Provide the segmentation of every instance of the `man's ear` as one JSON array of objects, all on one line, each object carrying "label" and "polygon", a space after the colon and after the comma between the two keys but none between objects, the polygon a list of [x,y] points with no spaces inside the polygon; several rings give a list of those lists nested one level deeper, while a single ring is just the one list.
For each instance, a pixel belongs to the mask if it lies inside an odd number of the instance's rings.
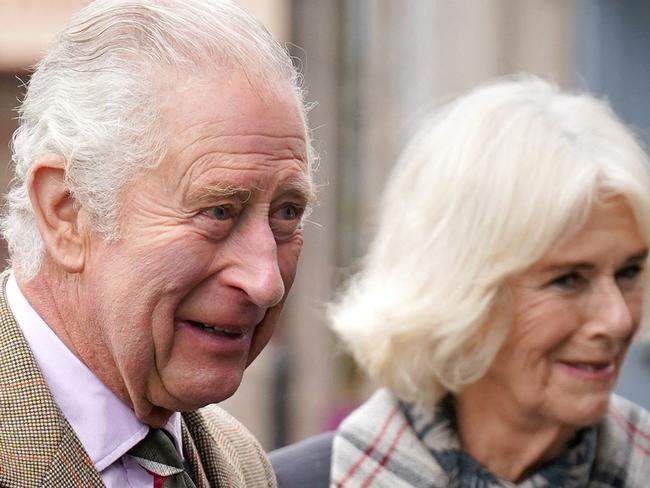
[{"label": "man's ear", "polygon": [[69,273],[77,273],[83,271],[85,256],[85,240],[81,226],[79,207],[70,194],[64,179],[64,159],[57,155],[50,154],[42,157],[36,162],[29,175],[28,184],[29,197],[35,214],[37,225],[44,243],[46,253],[51,259]]}]

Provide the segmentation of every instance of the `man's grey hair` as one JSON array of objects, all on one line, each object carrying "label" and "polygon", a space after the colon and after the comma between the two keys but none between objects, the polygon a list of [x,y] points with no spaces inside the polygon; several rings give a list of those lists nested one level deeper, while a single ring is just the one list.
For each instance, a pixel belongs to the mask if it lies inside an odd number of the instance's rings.
[{"label": "man's grey hair", "polygon": [[166,139],[159,117],[160,101],[157,88],[160,80],[172,74],[205,75],[222,70],[241,69],[259,89],[266,85],[292,91],[306,118],[300,78],[287,53],[255,18],[229,0],[98,0],[90,4],[76,15],[55,41],[33,74],[19,112],[19,125],[12,142],[15,176],[7,198],[2,224],[2,232],[8,244],[13,267],[28,281],[39,271],[43,253],[43,245],[29,198],[27,183],[31,168],[38,159],[47,154],[60,155],[65,162],[66,183],[72,196],[87,212],[92,228],[107,238],[118,239],[119,192],[139,171],[157,166],[165,155]]}]

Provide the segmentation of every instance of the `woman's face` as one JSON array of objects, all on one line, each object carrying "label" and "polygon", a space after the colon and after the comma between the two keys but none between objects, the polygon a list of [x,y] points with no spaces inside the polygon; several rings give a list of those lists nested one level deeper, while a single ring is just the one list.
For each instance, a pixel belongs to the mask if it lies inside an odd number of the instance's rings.
[{"label": "woman's face", "polygon": [[642,239],[632,212],[621,198],[595,205],[583,229],[557,241],[539,262],[512,280],[513,321],[505,343],[485,376],[469,387],[485,401],[501,402],[499,407],[528,422],[544,425],[579,427],[597,423],[604,415],[626,351],[640,321],[643,283],[642,274],[647,253],[647,243]]}]

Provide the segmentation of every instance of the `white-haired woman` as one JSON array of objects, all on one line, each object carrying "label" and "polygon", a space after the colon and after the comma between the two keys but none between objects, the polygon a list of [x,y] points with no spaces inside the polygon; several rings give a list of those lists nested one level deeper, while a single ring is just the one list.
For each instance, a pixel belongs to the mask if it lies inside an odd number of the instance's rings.
[{"label": "white-haired woman", "polygon": [[644,271],[650,239],[650,178],[647,157],[631,133],[605,104],[587,95],[566,94],[542,80],[523,78],[493,83],[473,91],[442,109],[421,128],[397,164],[381,202],[377,233],[361,269],[332,309],[333,327],[361,366],[383,387],[342,423],[333,440],[331,484],[337,487],[640,487],[650,486],[650,416],[646,411],[611,393],[632,336],[649,315],[642,305],[649,293]]}]

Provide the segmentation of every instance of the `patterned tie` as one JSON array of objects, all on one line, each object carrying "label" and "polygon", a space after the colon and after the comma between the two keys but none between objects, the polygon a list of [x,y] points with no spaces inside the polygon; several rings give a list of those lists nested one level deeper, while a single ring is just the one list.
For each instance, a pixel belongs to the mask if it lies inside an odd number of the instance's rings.
[{"label": "patterned tie", "polygon": [[178,453],[169,436],[161,429],[150,429],[146,437],[127,452],[134,458],[134,460],[154,477],[154,488],[197,488],[186,471],[185,471],[183,463]]}]

